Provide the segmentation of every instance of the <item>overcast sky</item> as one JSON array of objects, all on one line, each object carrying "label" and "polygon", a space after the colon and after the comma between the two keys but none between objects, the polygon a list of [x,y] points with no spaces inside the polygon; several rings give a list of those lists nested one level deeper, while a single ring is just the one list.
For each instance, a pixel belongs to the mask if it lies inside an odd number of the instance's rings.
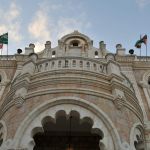
[{"label": "overcast sky", "polygon": [[[107,45],[107,49],[111,52],[115,52],[115,48],[116,44],[121,43],[127,51],[132,48],[135,49],[136,54],[139,54],[139,50],[134,47],[136,41],[140,38],[140,34],[147,34],[150,38],[150,0],[0,0],[0,35],[8,31],[9,37],[9,54],[14,54],[19,47],[23,49],[33,42],[36,46],[36,51],[40,51],[43,50],[45,42],[49,40],[52,42],[52,47],[56,46],[59,39],[64,35],[73,32],[75,29],[90,37],[94,42],[94,46],[98,47],[98,43],[103,40]],[[142,47],[142,54],[145,55],[145,44]],[[148,42],[148,53],[150,56],[150,42]]]}]

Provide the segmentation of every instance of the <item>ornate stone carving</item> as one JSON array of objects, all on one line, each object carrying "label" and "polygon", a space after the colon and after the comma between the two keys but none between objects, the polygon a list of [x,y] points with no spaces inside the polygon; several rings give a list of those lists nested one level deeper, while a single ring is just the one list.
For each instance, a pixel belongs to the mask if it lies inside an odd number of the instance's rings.
[{"label": "ornate stone carving", "polygon": [[18,108],[22,106],[25,100],[24,99],[22,96],[15,96],[14,99],[16,107],[18,107]]},{"label": "ornate stone carving", "polygon": [[117,109],[122,109],[123,106],[125,102],[125,97],[120,95],[117,95],[114,99],[113,101]]},{"label": "ornate stone carving", "polygon": [[27,94],[27,89],[23,87],[23,88],[20,89],[16,91],[16,92],[13,98],[14,98],[15,104],[17,108],[18,106],[18,108],[22,106],[25,100],[26,92]]}]

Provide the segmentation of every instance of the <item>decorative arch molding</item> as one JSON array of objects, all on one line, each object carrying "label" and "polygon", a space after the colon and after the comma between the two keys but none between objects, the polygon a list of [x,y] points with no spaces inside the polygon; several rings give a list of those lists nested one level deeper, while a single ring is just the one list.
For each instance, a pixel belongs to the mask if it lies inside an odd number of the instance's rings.
[{"label": "decorative arch molding", "polygon": [[144,73],[143,78],[142,78],[145,83],[147,83],[148,79],[150,76],[150,71],[148,71]]},{"label": "decorative arch molding", "polygon": [[63,110],[68,114],[73,110],[79,112],[81,120],[82,118],[88,117],[93,119],[93,124],[92,128],[96,128],[102,130],[104,134],[104,137],[102,141],[106,146],[106,149],[113,150],[120,150],[121,146],[121,143],[119,135],[115,127],[112,122],[106,114],[96,106],[83,99],[78,98],[74,97],[60,97],[47,101],[36,108],[27,116],[21,124],[17,131],[12,144],[11,147],[17,148],[20,147],[24,148],[28,148],[28,150],[32,150],[34,145],[34,141],[32,135],[33,129],[42,129],[42,124],[41,122],[44,117],[49,116],[53,118],[55,118],[56,113],[59,111]]},{"label": "decorative arch molding", "polygon": [[145,139],[144,134],[144,128],[142,124],[140,123],[135,123],[131,129],[130,134],[130,146],[132,150],[136,150],[134,143],[136,140],[137,142],[137,135],[139,135],[139,134],[143,137],[141,137],[143,141]]},{"label": "decorative arch molding", "polygon": [[146,71],[148,72],[145,72],[142,78],[142,81],[139,81],[139,85],[143,88],[143,91],[147,101],[149,109],[150,107],[150,71]]},{"label": "decorative arch molding", "polygon": [[74,33],[68,34],[64,36],[59,40],[62,42],[64,42],[70,38],[77,37],[82,39],[86,41],[88,42],[86,43],[91,43],[92,45],[92,40],[87,36],[77,31],[72,32]]}]

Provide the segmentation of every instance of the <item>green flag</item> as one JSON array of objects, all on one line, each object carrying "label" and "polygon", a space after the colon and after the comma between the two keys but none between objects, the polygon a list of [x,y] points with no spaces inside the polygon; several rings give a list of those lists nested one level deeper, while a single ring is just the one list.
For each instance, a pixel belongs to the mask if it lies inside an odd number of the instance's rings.
[{"label": "green flag", "polygon": [[135,45],[136,48],[141,48],[142,40],[138,40]]},{"label": "green flag", "polygon": [[0,43],[4,44],[8,44],[8,33],[6,33],[0,36]]}]

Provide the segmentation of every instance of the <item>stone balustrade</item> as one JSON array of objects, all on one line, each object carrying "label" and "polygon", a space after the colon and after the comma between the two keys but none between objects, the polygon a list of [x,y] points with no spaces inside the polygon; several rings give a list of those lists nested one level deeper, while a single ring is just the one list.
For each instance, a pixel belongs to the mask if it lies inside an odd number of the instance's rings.
[{"label": "stone balustrade", "polygon": [[96,60],[92,59],[74,58],[73,57],[69,58],[70,57],[66,58],[58,57],[59,58],[55,58],[44,61],[41,61],[37,63],[36,72],[36,73],[41,72],[56,70],[63,69],[71,69],[80,70],[84,70],[100,73],[106,73],[106,63]]},{"label": "stone balustrade", "polygon": [[15,60],[15,55],[1,55],[0,58],[0,60]]}]

